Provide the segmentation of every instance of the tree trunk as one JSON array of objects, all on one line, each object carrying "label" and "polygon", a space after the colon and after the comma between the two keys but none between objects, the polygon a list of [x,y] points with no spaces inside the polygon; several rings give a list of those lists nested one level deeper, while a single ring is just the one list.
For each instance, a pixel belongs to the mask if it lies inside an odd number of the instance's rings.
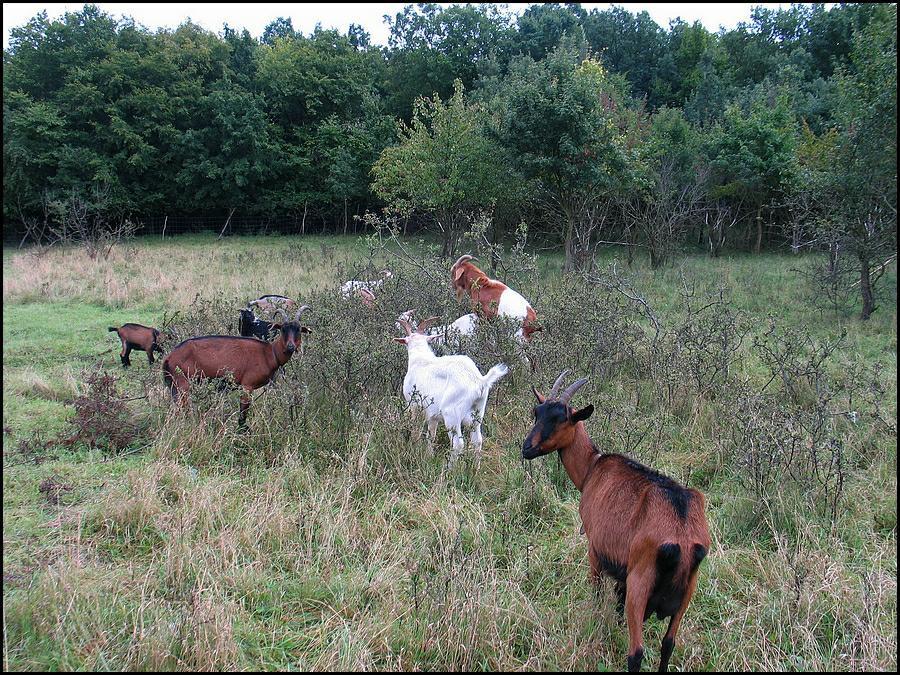
[{"label": "tree trunk", "polygon": [[443,232],[442,255],[448,257],[452,257],[454,250],[454,243],[453,239],[454,225],[452,214],[447,209],[439,215],[439,222]]},{"label": "tree trunk", "polygon": [[860,272],[860,287],[863,305],[860,317],[861,320],[868,320],[875,309],[874,302],[874,297],[871,282],[871,273],[869,260],[863,256],[859,256]]},{"label": "tree trunk", "polygon": [[307,209],[308,207],[306,201],[304,204],[304,209],[303,216],[301,224],[301,235],[305,235],[305,224],[307,213]]},{"label": "tree trunk", "polygon": [[650,245],[650,249],[651,269],[654,270],[658,269],[664,264],[665,258],[659,250],[655,243],[651,242]]},{"label": "tree trunk", "polygon": [[563,209],[566,219],[565,254],[564,272],[569,273],[575,269],[575,252],[574,221],[575,216],[574,211],[569,205],[564,205]]},{"label": "tree trunk", "polygon": [[754,253],[760,253],[761,249],[762,235],[763,231],[762,222],[762,217],[761,215],[762,207],[759,207],[757,213],[756,221],[757,223],[757,233],[755,245],[754,249]]},{"label": "tree trunk", "polygon": [[633,233],[633,228],[629,227],[626,231],[627,251],[627,264],[629,268],[631,268],[634,260],[634,255],[635,243]]}]

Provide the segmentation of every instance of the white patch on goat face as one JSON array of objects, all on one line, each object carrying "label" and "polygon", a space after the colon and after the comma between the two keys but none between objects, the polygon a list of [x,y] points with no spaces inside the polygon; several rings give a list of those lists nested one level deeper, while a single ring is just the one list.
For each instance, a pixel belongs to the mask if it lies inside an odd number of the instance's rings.
[{"label": "white patch on goat face", "polygon": [[501,294],[498,306],[498,315],[515,318],[521,320],[526,318],[530,304],[524,297],[514,290],[507,288]]}]

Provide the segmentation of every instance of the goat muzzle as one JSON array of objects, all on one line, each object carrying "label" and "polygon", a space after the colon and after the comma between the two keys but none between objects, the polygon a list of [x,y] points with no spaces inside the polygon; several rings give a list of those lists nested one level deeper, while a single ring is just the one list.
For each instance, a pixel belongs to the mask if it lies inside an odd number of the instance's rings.
[{"label": "goat muzzle", "polygon": [[523,459],[529,460],[534,459],[540,456],[541,453],[539,445],[538,447],[533,446],[530,441],[530,437],[524,441],[522,449],[522,455]]}]

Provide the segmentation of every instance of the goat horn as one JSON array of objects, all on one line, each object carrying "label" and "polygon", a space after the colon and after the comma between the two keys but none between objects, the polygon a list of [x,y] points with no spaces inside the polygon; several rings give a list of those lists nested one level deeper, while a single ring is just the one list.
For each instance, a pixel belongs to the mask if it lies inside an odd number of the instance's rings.
[{"label": "goat horn", "polygon": [[588,378],[581,378],[569,386],[562,394],[559,399],[564,405],[568,405],[572,397],[583,385],[587,383]]},{"label": "goat horn", "polygon": [[570,371],[567,369],[560,373],[553,385],[550,392],[547,397],[547,400],[554,400],[556,397],[560,386],[564,378]]},{"label": "goat horn", "polygon": [[398,319],[398,323],[403,327],[405,331],[407,336],[412,334],[413,330],[409,322],[405,319]]},{"label": "goat horn", "polygon": [[459,265],[469,260],[477,260],[477,258],[471,255],[466,254],[461,256],[450,268],[452,270],[456,268]]},{"label": "goat horn", "polygon": [[298,322],[300,321],[300,317],[303,312],[310,309],[310,306],[306,305],[302,305],[297,311],[294,316],[294,321]]},{"label": "goat horn", "polygon": [[283,319],[283,323],[288,321],[288,316],[286,312],[279,308],[273,314],[273,319],[277,319],[278,315],[282,315]]},{"label": "goat horn", "polygon": [[424,334],[428,329],[430,325],[441,318],[438,316],[433,316],[419,323],[417,328],[417,332]]}]

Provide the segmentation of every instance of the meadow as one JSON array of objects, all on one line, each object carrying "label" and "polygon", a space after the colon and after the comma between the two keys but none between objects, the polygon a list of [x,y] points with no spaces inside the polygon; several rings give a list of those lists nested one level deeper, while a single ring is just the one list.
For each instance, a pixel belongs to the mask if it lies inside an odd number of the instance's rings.
[{"label": "meadow", "polygon": [[[530,299],[544,328],[529,348],[534,370],[519,360],[500,326],[463,345],[483,371],[502,358],[512,369],[490,395],[480,464],[469,454],[448,470],[449,443],[442,428],[433,459],[414,435],[400,390],[407,359],[392,320],[410,307],[451,320],[465,312],[450,291],[448,265],[427,240],[380,241],[376,238],[201,235],[140,239],[96,262],[76,248],[43,252],[3,249],[3,570],[4,668],[10,670],[301,670],[621,670],[629,641],[610,583],[589,583],[586,541],[579,531],[578,494],[555,456],[523,463],[521,444],[531,426],[532,384],[545,391],[564,367],[591,379],[572,403],[597,407],[587,429],[602,452],[624,452],[705,493],[712,544],[670,662],[674,670],[897,670],[896,387],[896,262],[883,281],[889,296],[869,321],[814,305],[797,271],[809,257],[733,254],[714,259],[689,250],[655,273],[642,257],[629,269],[621,252],[606,252],[588,277],[563,276],[561,254],[505,251],[502,278]],[[199,388],[193,412],[174,414],[158,368],[137,351],[123,373],[112,327],[130,321],[166,327],[177,337],[232,329],[240,306],[262,293],[284,293],[309,304],[310,339],[279,382],[254,396],[246,434],[238,428],[236,397]],[[106,400],[130,435],[124,445],[74,434],[79,406],[100,396],[86,379],[94,369],[116,378]],[[341,280],[374,277],[386,265],[396,273],[373,310],[337,297]],[[664,625],[654,618],[645,625],[645,668],[656,668]]]}]

